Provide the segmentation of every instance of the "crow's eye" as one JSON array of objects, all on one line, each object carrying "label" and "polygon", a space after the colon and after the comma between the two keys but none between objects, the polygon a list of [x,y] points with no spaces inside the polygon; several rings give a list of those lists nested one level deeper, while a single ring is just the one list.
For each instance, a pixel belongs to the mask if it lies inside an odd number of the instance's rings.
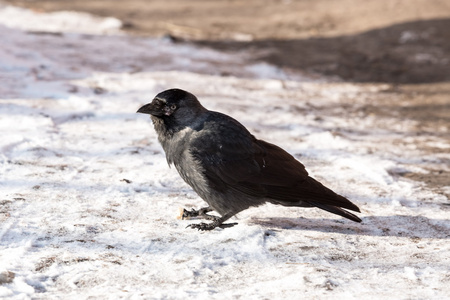
[{"label": "crow's eye", "polygon": [[170,107],[171,110],[175,110],[177,108],[176,104],[171,104]]}]

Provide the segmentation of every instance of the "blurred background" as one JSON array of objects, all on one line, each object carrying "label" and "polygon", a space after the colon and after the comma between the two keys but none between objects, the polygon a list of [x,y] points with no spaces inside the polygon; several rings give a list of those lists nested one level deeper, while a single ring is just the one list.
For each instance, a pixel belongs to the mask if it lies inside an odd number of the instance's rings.
[{"label": "blurred background", "polygon": [[39,11],[54,11],[71,10],[88,12],[100,16],[113,16],[123,21],[123,28],[133,34],[151,36],[169,36],[179,41],[193,41],[217,48],[234,51],[253,49],[261,50],[252,58],[280,66],[356,82],[421,83],[446,82],[450,80],[450,0],[292,0],[250,0],[244,1],[222,0],[156,0],[152,1],[140,0],[121,1],[117,0],[10,0],[5,2]]}]

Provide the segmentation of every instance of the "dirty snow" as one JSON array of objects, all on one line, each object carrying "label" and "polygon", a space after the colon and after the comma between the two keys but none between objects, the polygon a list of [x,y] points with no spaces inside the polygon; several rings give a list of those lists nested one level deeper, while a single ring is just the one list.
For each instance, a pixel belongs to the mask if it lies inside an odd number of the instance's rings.
[{"label": "dirty snow", "polygon": [[[0,297],[15,299],[105,299],[184,299],[188,298],[207,299],[316,299],[450,299],[450,228],[448,198],[429,190],[424,184],[399,177],[400,172],[427,172],[427,166],[440,164],[449,159],[448,144],[430,135],[425,142],[443,149],[439,156],[428,156],[415,146],[422,137],[410,135],[415,121],[362,114],[358,109],[387,87],[380,85],[361,85],[319,82],[266,65],[244,63],[248,53],[233,54],[175,44],[167,40],[131,37],[121,33],[117,22],[76,13],[38,13],[3,5],[0,9],[0,80],[0,223]],[[304,163],[312,175],[357,204],[361,209],[362,225],[316,209],[288,208],[269,205],[244,211],[234,219],[240,224],[230,229],[201,232],[185,228],[190,222],[176,219],[180,207],[201,207],[205,203],[168,167],[149,118],[134,112],[159,92],[173,86],[195,93],[206,107],[229,114],[242,122],[258,137],[280,145]],[[72,27],[86,28],[90,31],[75,31]]]}]

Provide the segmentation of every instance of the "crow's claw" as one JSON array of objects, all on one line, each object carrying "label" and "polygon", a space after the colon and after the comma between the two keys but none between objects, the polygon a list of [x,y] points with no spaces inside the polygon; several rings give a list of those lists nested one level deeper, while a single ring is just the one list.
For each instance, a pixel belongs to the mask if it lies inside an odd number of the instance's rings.
[{"label": "crow's claw", "polygon": [[182,220],[187,220],[193,218],[200,218],[215,221],[221,217],[213,216],[206,213],[212,211],[212,209],[208,207],[204,207],[206,208],[203,208],[196,210],[192,208],[190,211],[185,209],[183,209],[183,213],[181,217]]},{"label": "crow's claw", "polygon": [[200,231],[208,231],[212,230],[217,227],[223,228],[227,228],[232,227],[238,224],[239,223],[233,223],[221,224],[217,222],[207,223],[205,223],[201,222],[203,223],[191,224],[189,225],[185,228],[190,228],[197,229]]},{"label": "crow's claw", "polygon": [[191,211],[189,211],[185,209],[183,209],[183,213],[181,217],[182,221],[183,220],[189,219],[193,217],[197,217],[199,214],[200,213],[196,210],[192,208]]},{"label": "crow's claw", "polygon": [[193,224],[191,224],[186,227],[186,228],[190,228],[197,229],[200,231],[207,231],[212,230],[217,226],[213,223],[208,223],[210,224],[205,223],[201,222],[203,223]]}]

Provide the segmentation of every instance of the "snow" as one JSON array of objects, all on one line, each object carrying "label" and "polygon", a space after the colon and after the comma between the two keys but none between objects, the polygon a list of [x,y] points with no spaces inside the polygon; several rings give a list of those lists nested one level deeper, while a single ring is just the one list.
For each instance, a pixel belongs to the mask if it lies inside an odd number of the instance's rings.
[{"label": "snow", "polygon": [[51,32],[55,33],[64,32],[69,32],[91,34],[120,34],[120,29],[122,25],[121,21],[115,18],[110,17],[106,18],[99,18],[86,13],[67,11],[48,13],[38,13],[25,9],[8,5],[0,6],[0,15],[1,23],[9,27],[17,28],[24,30],[38,32]]},{"label": "snow", "polygon": [[[447,169],[449,143],[432,136],[425,137],[410,135],[415,121],[400,118],[360,115],[358,109],[386,87],[382,85],[363,85],[320,82],[267,65],[245,63],[251,53],[223,53],[204,48],[175,44],[163,39],[131,37],[120,32],[118,22],[73,12],[45,14],[3,5],[0,9],[2,45],[0,49],[0,149],[0,297],[11,299],[110,299],[227,299],[334,298],[357,299],[449,299],[450,265],[450,223],[446,196],[429,190],[424,184],[397,176],[401,172],[427,173],[427,166],[439,165]],[[204,203],[168,166],[149,118],[134,112],[160,91],[178,86],[195,93],[206,107],[229,114],[242,122],[258,137],[280,145],[304,163],[311,174],[338,192],[348,197],[362,209],[362,225],[316,209],[287,208],[271,205],[245,210],[232,220],[240,224],[230,229],[201,232],[184,228],[195,220],[185,221],[176,219],[179,208],[203,207]],[[421,152],[418,143],[428,143],[443,150],[437,157]]]}]

